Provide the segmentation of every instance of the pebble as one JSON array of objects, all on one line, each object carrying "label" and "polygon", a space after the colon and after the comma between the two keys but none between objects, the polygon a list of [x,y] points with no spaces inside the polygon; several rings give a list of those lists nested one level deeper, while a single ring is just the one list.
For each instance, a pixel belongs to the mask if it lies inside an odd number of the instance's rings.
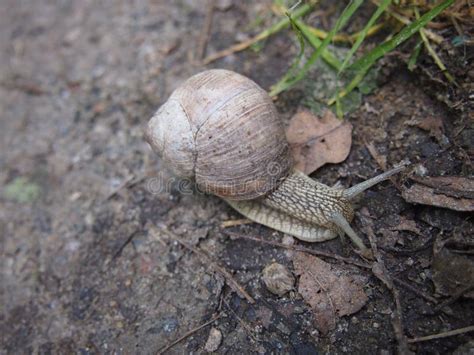
[{"label": "pebble", "polygon": [[220,330],[216,328],[212,327],[210,331],[209,336],[206,342],[205,346],[205,350],[209,352],[212,352],[217,351],[222,341],[222,334]]},{"label": "pebble", "polygon": [[262,273],[262,279],[268,290],[273,293],[279,296],[282,296],[286,293],[294,288],[295,278],[291,272],[283,265],[275,262],[265,267]]}]

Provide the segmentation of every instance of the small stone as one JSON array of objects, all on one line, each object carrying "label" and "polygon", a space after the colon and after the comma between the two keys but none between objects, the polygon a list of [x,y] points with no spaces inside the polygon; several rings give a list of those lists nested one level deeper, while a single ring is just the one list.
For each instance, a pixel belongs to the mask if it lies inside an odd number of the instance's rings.
[{"label": "small stone", "polygon": [[210,331],[209,336],[206,342],[205,346],[205,350],[208,352],[212,352],[216,351],[219,347],[221,343],[222,339],[222,334],[220,330],[216,328],[212,327]]},{"label": "small stone", "polygon": [[273,293],[279,296],[282,296],[286,293],[294,288],[295,278],[293,275],[285,266],[278,263],[273,263],[265,267],[262,274],[262,279],[268,290]]}]

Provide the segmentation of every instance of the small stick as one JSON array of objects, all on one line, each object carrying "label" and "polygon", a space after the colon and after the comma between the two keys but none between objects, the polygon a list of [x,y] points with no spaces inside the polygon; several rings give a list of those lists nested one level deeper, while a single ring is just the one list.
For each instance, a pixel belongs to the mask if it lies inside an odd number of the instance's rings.
[{"label": "small stick", "polygon": [[158,350],[157,354],[161,355],[162,354],[163,354],[168,350],[185,339],[192,335],[203,328],[209,325],[218,319],[223,315],[219,314],[215,316],[210,320],[191,330],[186,333],[185,334],[166,346],[159,350]]},{"label": "small stick", "polygon": [[438,304],[438,300],[431,296],[416,288],[412,285],[396,277],[392,277],[393,281],[406,289],[407,289],[428,301],[434,304]]},{"label": "small stick", "polygon": [[[196,248],[181,240],[180,238],[169,231],[164,229],[160,229],[161,232],[163,232],[183,246],[201,257],[201,259],[205,259],[208,263],[215,271],[219,273],[226,279],[227,283],[231,289],[235,291],[241,297],[246,299],[250,303],[254,305],[255,301],[245,290],[233,277],[228,271],[214,261],[204,252]],[[203,260],[200,261],[203,262]]]},{"label": "small stick", "polygon": [[474,330],[474,325],[470,326],[453,330],[436,334],[420,337],[409,339],[408,338],[408,343],[413,343],[426,341],[448,337],[466,333],[469,332],[473,332]]},{"label": "small stick", "polygon": [[[400,299],[400,295],[398,289],[394,286],[392,277],[389,274],[386,268],[380,252],[377,247],[375,234],[372,229],[371,222],[368,218],[363,217],[366,227],[366,234],[368,237],[372,248],[373,254],[377,262],[373,264],[373,273],[392,293],[395,304],[395,311],[392,318],[392,325],[396,339],[397,339],[399,352],[401,354],[409,354],[408,342],[403,330],[402,313],[402,309]],[[378,266],[379,272],[375,272],[375,267]]]},{"label": "small stick", "polygon": [[237,219],[235,220],[231,220],[223,221],[220,226],[220,227],[224,229],[225,228],[242,225],[245,224],[253,223],[254,222],[248,219]]},{"label": "small stick", "polygon": [[256,342],[258,342],[261,340],[256,336],[255,336],[251,327],[241,318],[236,313],[224,299],[223,301],[227,307],[231,312],[233,315],[242,326],[248,333],[251,338]]},{"label": "small stick", "polygon": [[287,245],[282,243],[276,242],[269,240],[265,240],[257,237],[249,236],[229,231],[223,231],[223,233],[231,237],[236,237],[249,240],[255,241],[261,243],[296,251],[308,253],[313,255],[326,257],[334,259],[350,264],[366,269],[370,269],[371,266],[353,259],[343,257],[336,254],[321,251],[299,246]]},{"label": "small stick", "polygon": [[[285,18],[280,21],[274,25],[255,36],[245,41],[236,44],[231,46],[226,49],[217,52],[206,57],[202,62],[203,65],[206,65],[218,59],[243,50],[247,48],[253,44],[258,42],[278,32],[284,28],[289,26],[290,22],[288,18]],[[292,14],[292,18],[296,19],[306,14],[312,10],[314,6],[313,4],[304,4]]]},{"label": "small stick", "polygon": [[212,23],[214,11],[215,0],[208,0],[207,4],[207,8],[205,20],[204,25],[200,34],[197,50],[196,59],[200,62],[204,57],[211,30]]}]

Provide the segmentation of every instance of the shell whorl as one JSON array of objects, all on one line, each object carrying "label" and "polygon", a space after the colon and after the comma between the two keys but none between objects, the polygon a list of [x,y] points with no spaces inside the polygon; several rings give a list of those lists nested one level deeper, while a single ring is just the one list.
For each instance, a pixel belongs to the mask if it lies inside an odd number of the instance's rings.
[{"label": "shell whorl", "polygon": [[288,175],[292,165],[288,144],[286,140],[283,125],[268,94],[253,81],[239,74],[225,70],[209,70],[193,76],[172,93],[167,102],[157,111],[148,124],[146,136],[149,143],[176,175],[195,179],[199,187],[206,192],[230,199],[239,200],[252,199],[266,194],[276,188],[282,179]]}]

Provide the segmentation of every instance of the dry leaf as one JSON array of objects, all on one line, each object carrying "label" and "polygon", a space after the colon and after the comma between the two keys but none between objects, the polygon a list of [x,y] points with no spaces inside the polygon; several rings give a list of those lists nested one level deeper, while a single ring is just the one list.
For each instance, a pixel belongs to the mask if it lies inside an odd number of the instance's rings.
[{"label": "dry leaf", "polygon": [[390,230],[395,231],[409,231],[414,233],[418,235],[422,235],[422,234],[415,221],[413,220],[408,220],[402,216],[401,215],[399,224],[397,226],[390,228]]},{"label": "dry leaf", "polygon": [[407,125],[412,126],[416,126],[425,131],[429,132],[430,136],[434,137],[438,140],[440,140],[443,134],[444,130],[443,123],[441,117],[428,116],[422,120],[411,120],[407,122]]},{"label": "dry leaf", "polygon": [[[451,252],[444,246],[445,242],[437,240],[434,245],[433,250],[432,273],[432,278],[438,293],[451,296],[455,294],[460,290],[474,284],[474,262],[468,258]],[[474,290],[465,294],[466,297],[474,298]]]},{"label": "dry leaf", "polygon": [[386,285],[388,289],[392,290],[393,288],[393,282],[383,262],[379,261],[372,263],[372,271],[376,277],[380,280]]},{"label": "dry leaf", "polygon": [[374,144],[370,142],[371,143],[366,143],[366,147],[371,155],[375,160],[380,167],[384,170],[388,169],[387,168],[387,158],[385,155],[381,155],[377,150]]},{"label": "dry leaf", "polygon": [[411,178],[417,182],[409,188],[405,188],[402,192],[402,197],[408,202],[429,205],[446,208],[458,211],[474,211],[474,180],[461,177],[453,177],[442,176],[438,177],[415,177]]},{"label": "dry leaf", "polygon": [[349,122],[338,120],[331,111],[327,110],[321,119],[317,117],[308,111],[301,111],[293,116],[286,131],[286,135],[292,151],[292,154],[296,164],[296,168],[309,175],[320,167],[327,163],[339,163],[346,159],[350,151],[351,143],[352,126]]},{"label": "dry leaf", "polygon": [[296,253],[293,261],[296,274],[300,276],[298,291],[311,307],[315,317],[315,325],[321,333],[327,334],[329,330],[334,329],[337,317],[351,314],[357,312],[364,306],[368,299],[362,288],[366,280],[363,276],[346,274],[343,268],[329,264],[314,256],[303,253]]}]

